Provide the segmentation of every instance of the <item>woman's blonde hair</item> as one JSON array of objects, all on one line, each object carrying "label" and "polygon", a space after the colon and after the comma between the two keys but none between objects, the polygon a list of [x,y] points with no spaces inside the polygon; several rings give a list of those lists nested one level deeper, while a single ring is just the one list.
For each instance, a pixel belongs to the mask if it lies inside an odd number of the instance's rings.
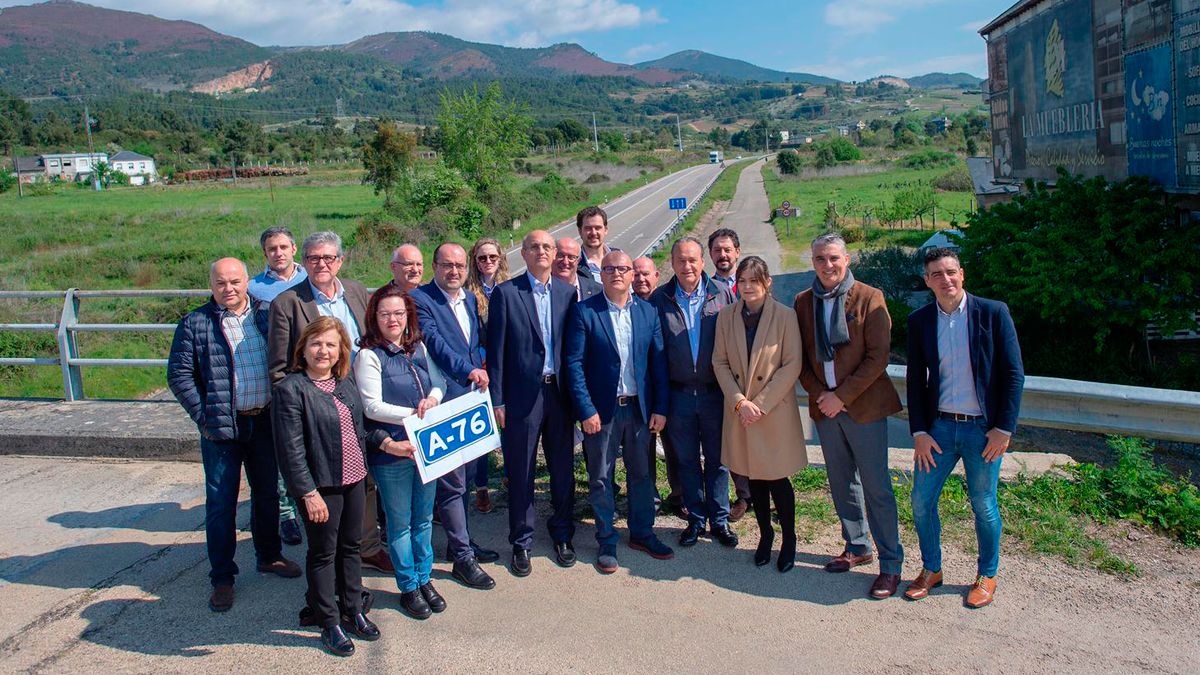
[{"label": "woman's blonde hair", "polygon": [[476,258],[481,248],[490,245],[495,247],[499,258],[498,267],[493,279],[493,286],[509,280],[509,272],[506,255],[498,240],[486,237],[478,239],[469,251],[469,270],[466,286],[476,297],[481,321],[486,323],[488,312],[488,298],[483,289],[483,282],[479,272]]}]

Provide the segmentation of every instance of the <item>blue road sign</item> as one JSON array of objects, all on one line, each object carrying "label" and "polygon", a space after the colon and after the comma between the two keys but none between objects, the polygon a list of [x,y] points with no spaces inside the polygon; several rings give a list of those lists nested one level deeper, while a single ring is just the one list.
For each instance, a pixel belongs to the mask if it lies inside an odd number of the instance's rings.
[{"label": "blue road sign", "polygon": [[420,431],[418,437],[419,444],[423,451],[426,463],[431,463],[445,458],[494,433],[486,404],[480,404]]},{"label": "blue road sign", "polygon": [[679,197],[677,198],[669,198],[669,208],[672,210],[686,210],[687,201],[686,197]]}]

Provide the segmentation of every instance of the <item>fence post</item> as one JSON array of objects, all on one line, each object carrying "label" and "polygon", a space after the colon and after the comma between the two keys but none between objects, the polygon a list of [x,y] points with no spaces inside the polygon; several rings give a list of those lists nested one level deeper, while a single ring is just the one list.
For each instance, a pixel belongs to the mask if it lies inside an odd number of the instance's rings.
[{"label": "fence post", "polygon": [[57,330],[57,339],[60,363],[63,377],[64,397],[65,401],[76,401],[84,399],[81,371],[80,367],[70,363],[72,359],[79,358],[74,328],[78,321],[79,300],[75,295],[77,289],[71,288],[66,291],[63,308]]}]

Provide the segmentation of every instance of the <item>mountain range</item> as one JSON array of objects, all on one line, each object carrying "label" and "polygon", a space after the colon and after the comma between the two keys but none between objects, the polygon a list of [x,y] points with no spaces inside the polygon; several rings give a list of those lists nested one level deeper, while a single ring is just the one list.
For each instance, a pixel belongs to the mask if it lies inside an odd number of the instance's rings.
[{"label": "mountain range", "polygon": [[[363,86],[383,86],[402,79],[625,78],[637,86],[660,86],[698,78],[725,83],[780,82],[831,84],[838,80],[814,74],[783,72],[695,50],[682,51],[656,60],[630,65],[607,61],[577,44],[563,43],[541,48],[516,48],[472,42],[432,32],[395,32],[370,35],[346,44],[321,47],[262,47],[191,22],[163,19],[146,14],[106,9],[70,0],[52,0],[39,4],[0,9],[0,88],[21,96],[55,96],[133,89],[161,91],[188,89],[217,94],[249,89],[260,91],[283,84],[289,66],[319,62],[332,69],[354,67],[360,72],[316,74]],[[907,80],[914,86],[978,86],[979,79],[965,74],[932,74]],[[339,53],[351,58],[319,58],[323,52]],[[312,58],[295,59],[296,52],[312,53]],[[365,64],[373,74],[360,73]]]}]

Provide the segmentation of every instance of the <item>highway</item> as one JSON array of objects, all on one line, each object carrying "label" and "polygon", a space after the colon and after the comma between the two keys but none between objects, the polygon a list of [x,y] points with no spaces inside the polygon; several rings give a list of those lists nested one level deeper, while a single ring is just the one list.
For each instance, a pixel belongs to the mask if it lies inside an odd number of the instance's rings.
[{"label": "highway", "polygon": [[[703,164],[684,169],[654,181],[614,200],[602,205],[609,217],[609,232],[607,241],[609,245],[624,250],[634,257],[643,254],[673,223],[677,214],[668,208],[668,198],[686,197],[689,206],[720,173],[721,167],[716,164]],[[514,275],[526,269],[518,244],[507,251],[509,271]],[[550,232],[556,239],[566,236],[579,237],[573,219],[554,227]]]}]

